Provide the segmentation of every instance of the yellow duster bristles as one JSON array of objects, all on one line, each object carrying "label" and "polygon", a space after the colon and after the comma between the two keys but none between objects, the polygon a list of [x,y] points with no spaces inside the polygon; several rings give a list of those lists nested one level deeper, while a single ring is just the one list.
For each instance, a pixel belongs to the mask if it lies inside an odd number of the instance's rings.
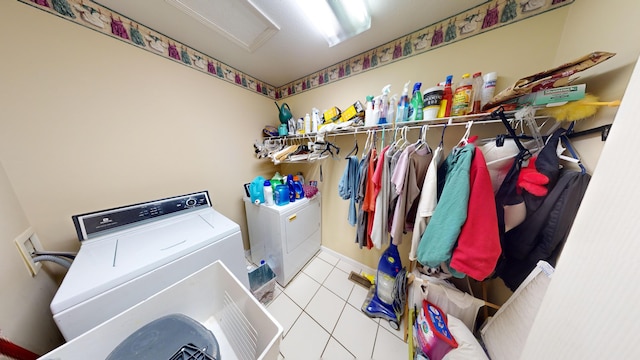
[{"label": "yellow duster bristles", "polygon": [[553,117],[559,122],[569,122],[581,120],[593,116],[597,111],[600,106],[619,106],[621,101],[599,102],[597,97],[587,93],[583,99],[575,101],[571,101],[563,105],[544,108],[539,110],[537,114]]}]

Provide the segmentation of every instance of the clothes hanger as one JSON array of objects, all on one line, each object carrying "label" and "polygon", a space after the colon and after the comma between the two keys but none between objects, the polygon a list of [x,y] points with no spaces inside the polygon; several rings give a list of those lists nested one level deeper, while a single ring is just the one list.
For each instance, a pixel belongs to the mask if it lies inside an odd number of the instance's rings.
[{"label": "clothes hanger", "polygon": [[569,152],[573,158],[568,158],[560,154],[559,157],[562,159],[567,160],[574,163],[577,163],[581,170],[581,173],[584,174],[586,173],[586,169],[582,163],[579,156],[573,147],[567,135],[572,132],[575,122],[572,122],[566,132],[560,136],[560,142],[564,143],[564,144]]},{"label": "clothes hanger", "polygon": [[367,132],[367,137],[364,148],[363,149],[363,154],[367,154],[369,151],[372,145],[371,143],[372,141],[372,134],[373,134],[371,129],[368,129]]},{"label": "clothes hanger", "polygon": [[457,146],[460,147],[466,146],[469,142],[470,131],[473,124],[473,120],[469,120],[465,125],[466,129],[464,134],[460,141],[459,141]]},{"label": "clothes hanger", "polygon": [[495,110],[491,113],[492,117],[499,117],[507,130],[509,134],[513,139],[520,152],[522,160],[526,160],[532,156],[531,152],[527,148],[523,146],[511,125],[504,114],[504,109],[501,105],[497,110]]},{"label": "clothes hanger", "polygon": [[427,143],[426,140],[426,135],[429,127],[427,123],[421,127],[418,139],[415,144],[416,148],[415,149],[416,151],[428,144]]},{"label": "clothes hanger", "polygon": [[402,130],[403,129],[399,127],[395,127],[394,132],[394,137],[393,141],[390,145],[390,151],[391,149],[393,150],[397,149],[398,142],[399,140],[398,135]]},{"label": "clothes hanger", "polygon": [[441,135],[440,143],[439,143],[438,147],[443,148],[444,142],[444,136],[446,129],[448,125],[445,123],[443,127],[443,129]]},{"label": "clothes hanger", "polygon": [[408,139],[407,138],[408,126],[407,128],[406,126],[401,129],[401,140],[400,138],[401,143],[397,147],[398,150],[404,150],[409,143]]},{"label": "clothes hanger", "polygon": [[356,133],[354,133],[354,146],[350,152],[345,156],[345,159],[347,159],[352,155],[357,157],[358,152],[359,148],[357,140]]},{"label": "clothes hanger", "polygon": [[535,141],[537,151],[542,149],[544,145],[544,140],[539,128],[535,122],[535,111],[532,106],[525,106],[514,114],[515,119],[526,124],[530,131],[534,141]]}]

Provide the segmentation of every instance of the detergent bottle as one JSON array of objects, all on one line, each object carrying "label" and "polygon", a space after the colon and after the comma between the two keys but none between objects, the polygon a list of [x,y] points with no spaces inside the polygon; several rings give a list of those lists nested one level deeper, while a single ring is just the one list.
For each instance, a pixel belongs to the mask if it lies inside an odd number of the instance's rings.
[{"label": "detergent bottle", "polygon": [[404,122],[408,120],[409,102],[408,92],[411,81],[405,83],[402,94],[399,100],[397,105],[396,118],[396,122]]},{"label": "detergent bottle", "polygon": [[289,202],[295,202],[296,198],[296,196],[294,184],[293,175],[289,174],[286,178],[286,185],[288,186],[289,192]]},{"label": "detergent bottle", "polygon": [[302,199],[305,197],[303,189],[303,186],[298,176],[296,175],[294,176],[293,177],[293,184],[295,199],[297,201]]},{"label": "detergent bottle", "polygon": [[423,120],[423,98],[422,94],[420,90],[421,86],[421,82],[416,82],[412,92],[412,96],[409,109],[409,114],[408,121],[418,121]]},{"label": "detergent bottle", "polygon": [[273,191],[275,192],[275,189],[277,185],[280,185],[284,183],[283,181],[283,177],[281,176],[279,172],[276,172],[272,178],[270,180],[271,186]]},{"label": "detergent bottle", "polygon": [[249,186],[250,198],[251,202],[258,205],[265,202],[264,193],[264,183],[265,179],[261,176],[257,176],[257,177],[253,179]]}]

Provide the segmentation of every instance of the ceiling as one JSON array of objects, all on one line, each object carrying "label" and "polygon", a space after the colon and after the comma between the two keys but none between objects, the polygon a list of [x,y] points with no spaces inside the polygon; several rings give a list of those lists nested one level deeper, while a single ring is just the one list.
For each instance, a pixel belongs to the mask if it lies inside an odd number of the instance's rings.
[{"label": "ceiling", "polygon": [[[177,0],[193,5],[200,5],[212,13],[221,15],[221,21],[241,26],[235,31],[241,33],[252,32],[255,24],[262,25],[255,17],[245,22],[237,18],[237,11],[251,9],[253,16],[262,14],[275,25],[271,36],[262,43],[258,41],[250,46],[242,46],[223,34],[210,23],[194,18],[170,3],[176,0],[137,0],[133,1],[111,0],[97,0],[96,2],[140,24],[271,85],[278,87],[376,47],[487,2],[486,0],[459,0],[453,1],[431,0],[365,0],[371,19],[371,28],[357,36],[332,47],[317,33],[313,25],[307,21],[298,4],[304,0]],[[251,8],[252,3],[258,10]]]}]

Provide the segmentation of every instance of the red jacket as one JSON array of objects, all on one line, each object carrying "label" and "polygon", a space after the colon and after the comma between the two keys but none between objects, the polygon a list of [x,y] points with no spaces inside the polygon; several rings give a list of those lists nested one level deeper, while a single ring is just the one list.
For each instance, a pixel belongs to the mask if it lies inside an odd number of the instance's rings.
[{"label": "red jacket", "polygon": [[455,271],[465,274],[479,281],[485,280],[494,270],[501,252],[498,224],[494,194],[491,180],[484,156],[480,149],[476,148],[470,168],[470,190],[467,214],[467,218],[461,229],[456,246],[453,251],[450,263],[450,267],[455,276]]}]

